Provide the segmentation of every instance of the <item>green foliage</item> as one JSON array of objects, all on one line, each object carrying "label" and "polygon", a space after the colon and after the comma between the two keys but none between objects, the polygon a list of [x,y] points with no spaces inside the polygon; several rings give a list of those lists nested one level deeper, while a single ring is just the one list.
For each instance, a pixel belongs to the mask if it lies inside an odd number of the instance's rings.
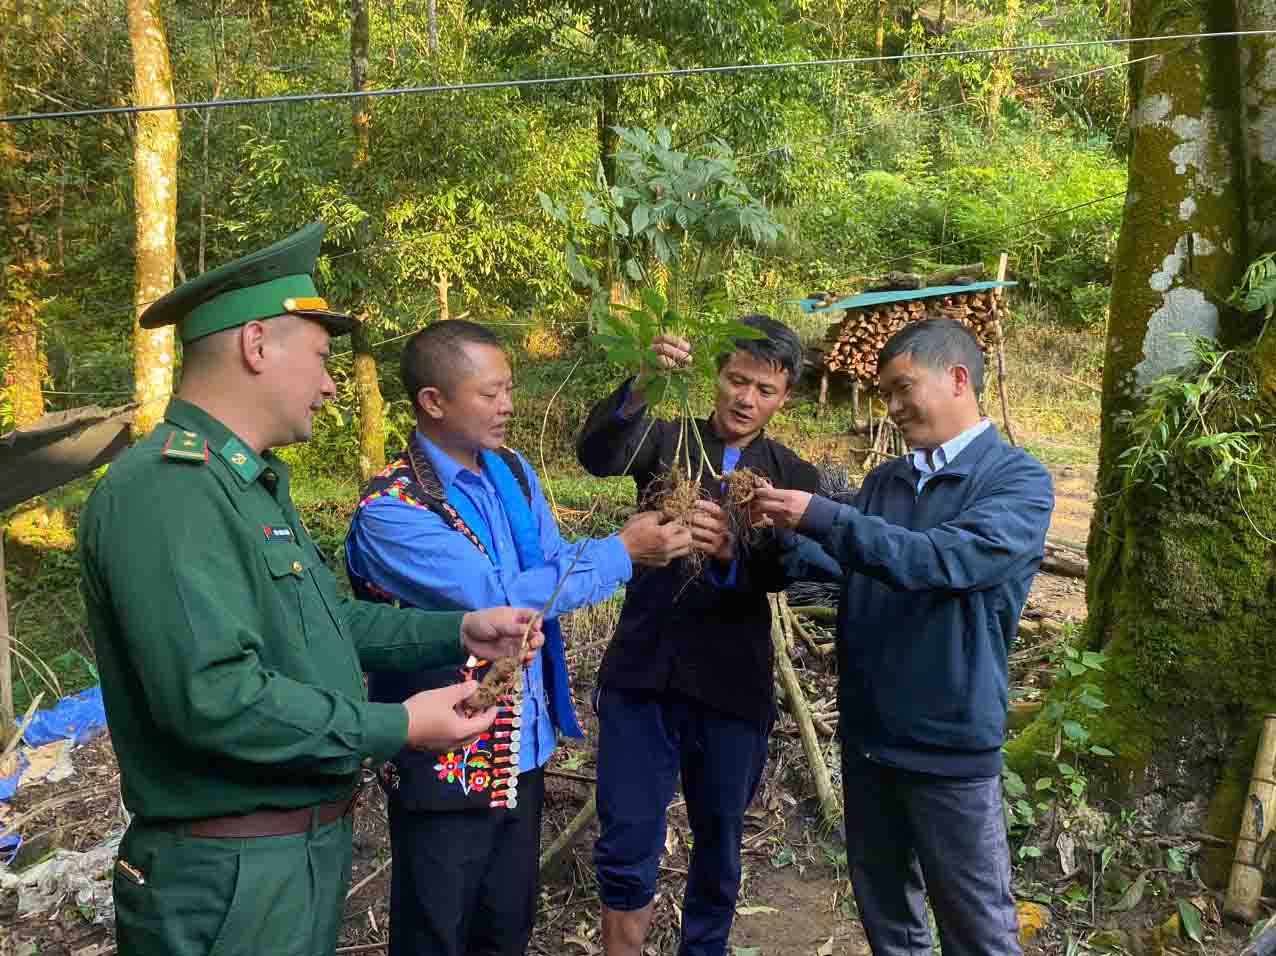
[{"label": "green foliage", "polygon": [[1262,438],[1274,428],[1254,407],[1257,390],[1249,353],[1242,350],[1223,350],[1213,339],[1191,338],[1193,362],[1187,369],[1158,377],[1148,386],[1140,409],[1122,414],[1118,423],[1127,430],[1131,442],[1119,458],[1123,493],[1143,485],[1166,494],[1170,470],[1177,467],[1198,471],[1207,483],[1233,490],[1237,496],[1254,492],[1271,471]]},{"label": "green foliage", "polygon": [[[1068,689],[1051,699],[1043,709],[1040,721],[1052,730],[1053,750],[1038,752],[1049,764],[1051,771],[1036,778],[1030,791],[1023,778],[1008,765],[1003,767],[1002,777],[1009,828],[1022,835],[1031,831],[1043,815],[1063,807],[1085,807],[1090,783],[1088,768],[1095,761],[1105,761],[1116,756],[1112,750],[1093,742],[1093,722],[1108,706],[1102,689],[1094,680],[1096,673],[1103,671],[1107,658],[1102,653],[1077,649],[1074,636],[1067,635],[1055,660],[1056,681]],[[1026,841],[1018,851],[1019,859],[1040,858],[1042,849]]]},{"label": "green foliage", "polygon": [[[713,381],[718,375],[718,361],[735,351],[737,341],[764,338],[764,333],[731,318],[728,305],[721,299],[713,299],[708,310],[697,314],[691,322],[669,307],[665,298],[658,290],[647,288],[640,293],[640,306],[614,304],[610,315],[603,318],[600,333],[594,336],[594,342],[603,348],[609,361],[647,375],[645,393],[649,404],[658,405],[668,395],[675,395],[684,407],[690,400],[689,378],[696,375],[703,381]],[[684,368],[671,368],[653,365],[651,347],[656,336],[665,334],[681,335],[694,341],[691,364]]]},{"label": "green foliage", "polygon": [[1247,312],[1263,312],[1263,325],[1258,337],[1262,338],[1276,308],[1276,251],[1261,256],[1248,266],[1242,280],[1228,300],[1231,304]]},{"label": "green foliage", "polygon": [[[349,103],[317,102],[183,113],[176,246],[186,276],[260,246],[317,217],[330,224],[320,284],[332,300],[365,313],[375,340],[404,333],[439,314],[437,280],[448,277],[450,312],[492,323],[538,323],[563,332],[606,310],[590,284],[617,278],[658,288],[681,313],[692,314],[711,292],[777,314],[785,300],[817,288],[853,291],[865,274],[939,245],[943,261],[986,259],[1010,247],[1012,274],[1071,322],[1097,324],[1121,207],[1114,202],[1013,230],[1014,224],[1125,186],[1120,158],[1111,148],[1123,109],[1121,70],[1042,87],[1065,72],[1111,65],[1121,54],[1092,47],[1052,51],[1015,64],[1001,132],[990,140],[977,114],[991,65],[980,58],[926,59],[878,70],[814,68],[372,100],[369,163],[356,169]],[[743,0],[600,5],[586,0],[438,0],[435,44],[425,8],[407,0],[390,0],[372,7],[370,83],[381,87],[855,55],[873,50],[877,5],[867,0],[813,0],[789,6]],[[7,128],[14,149],[0,160],[0,189],[29,216],[31,246],[52,265],[30,290],[40,301],[51,384],[50,408],[126,401],[131,391],[132,131],[127,119],[110,117],[86,123],[26,123]],[[164,11],[178,100],[196,100],[340,90],[350,82],[347,10],[288,0],[264,5],[171,6]],[[3,40],[8,111],[129,102],[132,76],[125,10],[107,5],[40,0],[24,8]],[[895,6],[884,25],[888,50],[934,50],[1001,42],[1008,26],[1000,2],[950,21],[942,38],[926,31],[915,9]],[[1101,31],[1097,3],[1073,0],[1049,11],[1029,2],[1011,25],[1014,42],[1094,36]],[[545,216],[537,192],[566,202],[563,217]],[[320,426],[331,452],[343,427],[333,420]]]},{"label": "green foliage", "polygon": [[[698,282],[706,251],[742,241],[764,246],[774,243],[784,230],[765,206],[756,200],[740,176],[731,149],[722,142],[708,143],[698,155],[674,149],[670,130],[659,126],[652,134],[642,129],[616,128],[622,147],[617,154],[617,184],[609,185],[600,163],[593,188],[579,194],[579,225],[575,224],[568,209],[540,191],[537,198],[547,217],[569,228],[565,257],[571,279],[592,291],[596,310],[600,311],[607,295],[602,278],[587,263],[583,248],[605,248],[606,273],[642,283],[651,282],[657,264],[671,274],[670,297],[676,302],[684,282],[704,298]],[[685,267],[690,255],[695,256],[690,272]]]}]

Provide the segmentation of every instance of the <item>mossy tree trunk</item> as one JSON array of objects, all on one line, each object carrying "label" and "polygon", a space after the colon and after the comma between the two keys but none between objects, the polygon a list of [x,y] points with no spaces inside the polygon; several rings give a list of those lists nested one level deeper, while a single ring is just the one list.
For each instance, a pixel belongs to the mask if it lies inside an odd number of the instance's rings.
[{"label": "mossy tree trunk", "polygon": [[[170,109],[137,114],[134,149],[135,265],[135,311],[138,320],[149,304],[172,290],[176,255],[175,235],[178,139],[178,113]],[[172,71],[164,29],[157,0],[128,0],[129,31],[134,61],[134,98],[138,105],[174,104]],[[172,392],[175,343],[173,326],[145,330],[135,321],[133,350],[135,399],[140,405],[132,427],[136,438],[147,434],[161,419]]]},{"label": "mossy tree trunk", "polygon": [[[1132,440],[1118,416],[1140,408],[1145,385],[1189,362],[1190,337],[1215,337],[1236,346],[1252,342],[1260,326],[1251,317],[1231,312],[1223,303],[1252,257],[1272,247],[1273,127],[1276,43],[1266,36],[1240,43],[1230,39],[1146,49],[1163,55],[1131,68],[1132,147],[1129,186],[1115,269],[1105,361],[1099,479],[1089,546],[1088,641],[1109,658],[1100,682],[1109,706],[1092,726],[1096,741],[1116,751],[1111,795],[1137,798],[1150,815],[1175,808],[1178,825],[1234,838],[1262,713],[1276,708],[1270,662],[1276,658],[1276,485],[1267,482],[1242,500],[1188,467],[1170,465],[1160,478],[1165,490],[1123,489],[1122,455]],[[1186,4],[1173,0],[1134,0],[1132,35],[1208,32],[1276,26],[1276,0],[1239,0]],[[1054,728],[1039,720],[1011,744],[1011,765],[1030,773],[1036,752],[1053,743]],[[1208,868],[1212,881],[1226,880],[1226,850]]]}]

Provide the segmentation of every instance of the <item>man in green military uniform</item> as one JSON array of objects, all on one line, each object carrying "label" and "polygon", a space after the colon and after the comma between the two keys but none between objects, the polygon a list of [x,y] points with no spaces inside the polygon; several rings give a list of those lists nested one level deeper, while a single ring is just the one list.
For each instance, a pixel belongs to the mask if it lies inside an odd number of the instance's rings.
[{"label": "man in green military uniform", "polygon": [[82,583],[126,805],[133,815],[113,874],[120,956],[317,956],[334,952],[350,873],[352,812],[362,770],[408,746],[437,751],[465,745],[490,725],[496,710],[466,718],[457,706],[474,688],[473,682],[416,695],[401,705],[367,702],[361,669],[417,671],[462,662],[470,652],[486,657],[513,653],[535,613],[506,607],[473,613],[428,613],[338,598],[333,577],[290,500],[288,467],[270,450],[310,438],[313,416],[336,391],[326,369],[330,335],[349,332],[355,320],[329,310],[310,279],[324,229],[318,223],[267,249],[200,276],[154,303],[142,317],[144,328],[177,323],[184,346],[183,382],[160,427],[117,460],[92,494],[79,523]]}]

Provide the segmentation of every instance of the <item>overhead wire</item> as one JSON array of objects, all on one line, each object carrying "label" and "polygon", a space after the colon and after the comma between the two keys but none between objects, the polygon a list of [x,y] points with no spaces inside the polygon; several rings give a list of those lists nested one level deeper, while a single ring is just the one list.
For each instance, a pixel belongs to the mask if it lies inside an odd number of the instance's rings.
[{"label": "overhead wire", "polygon": [[[832,135],[806,140],[792,141],[757,152],[737,155],[737,161],[752,159],[796,146],[807,146],[830,142],[873,130],[883,125],[928,117],[975,105],[973,101],[962,101],[935,108],[892,114]],[[1113,64],[1052,78],[1019,88],[1024,92],[1116,69],[1121,69],[1165,55],[1163,51]],[[130,312],[153,304],[158,298],[138,304],[132,303],[109,306],[85,315],[66,319],[58,323],[59,328]],[[361,253],[373,253],[394,248],[397,243],[393,240],[386,240],[363,248],[328,255],[324,258],[330,262]]]},{"label": "overhead wire", "polygon": [[[977,105],[976,100],[964,100],[932,108],[887,115],[837,133],[806,140],[792,140],[764,150],[738,155],[734,158],[739,161],[761,157],[796,146],[808,146],[837,141],[875,129],[880,126],[904,120],[928,117]],[[1025,92],[1108,71],[1128,68],[1132,65],[1165,56],[1163,51],[1117,63],[1057,77],[1020,87],[1018,91]]]},{"label": "overhead wire", "polygon": [[1126,46],[1141,43],[1250,37],[1276,34],[1276,29],[1171,34],[1167,35],[1068,41],[958,50],[933,50],[857,57],[677,68],[658,70],[552,76],[366,90],[351,90],[158,104],[103,107],[36,113],[0,115],[0,123],[11,124],[164,111],[208,110],[244,106],[271,105],[415,95],[427,95],[598,82],[611,82],[756,72],[806,68],[852,66],[869,64],[1058,50],[1097,46]]}]

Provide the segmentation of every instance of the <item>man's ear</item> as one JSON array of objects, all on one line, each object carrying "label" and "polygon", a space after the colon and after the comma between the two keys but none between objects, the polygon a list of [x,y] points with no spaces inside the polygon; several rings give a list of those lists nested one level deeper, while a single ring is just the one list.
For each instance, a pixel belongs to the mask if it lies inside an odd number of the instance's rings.
[{"label": "man's ear", "polygon": [[241,357],[246,366],[253,372],[259,374],[264,371],[265,361],[265,345],[268,334],[263,322],[255,320],[247,323],[240,328],[238,337]]},{"label": "man's ear", "polygon": [[416,395],[417,406],[427,417],[433,420],[440,420],[445,416],[445,412],[441,405],[441,401],[443,397],[440,389],[432,385],[419,389]]},{"label": "man's ear", "polygon": [[953,376],[953,393],[954,397],[960,397],[966,394],[971,390],[970,373],[968,368],[963,365],[958,364],[953,366],[950,370]]},{"label": "man's ear", "polygon": [[776,411],[777,411],[784,407],[794,390],[786,375],[784,390],[776,407]]}]

